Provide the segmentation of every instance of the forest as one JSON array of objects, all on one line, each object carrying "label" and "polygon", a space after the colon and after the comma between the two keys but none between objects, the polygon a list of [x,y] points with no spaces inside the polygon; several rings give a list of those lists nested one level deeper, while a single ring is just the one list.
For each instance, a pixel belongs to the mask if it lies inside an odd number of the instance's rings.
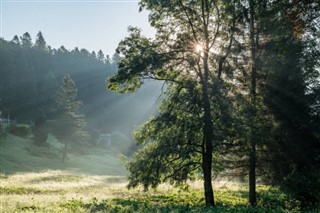
[{"label": "forest", "polygon": [[[2,69],[1,76],[1,110],[3,118],[10,118],[20,123],[30,123],[34,121],[41,110],[50,119],[54,119],[56,116],[54,112],[54,101],[53,97],[64,75],[69,74],[75,82],[78,91],[79,99],[84,102],[81,112],[86,115],[89,128],[104,131],[116,130],[121,131],[128,132],[139,117],[143,117],[143,113],[139,112],[140,105],[146,104],[153,101],[147,99],[150,96],[141,94],[137,99],[128,101],[133,105],[132,114],[126,113],[126,109],[114,110],[115,108],[119,108],[119,102],[128,99],[134,99],[129,96],[125,98],[114,93],[106,90],[106,79],[114,74],[117,69],[118,57],[116,53],[110,58],[101,51],[97,53],[75,47],[73,50],[68,50],[63,46],[57,49],[53,49],[46,42],[44,37],[41,32],[37,33],[34,43],[30,34],[27,32],[20,36],[15,36],[11,41],[7,41],[1,38],[1,65]],[[125,118],[123,120],[120,115],[124,113]],[[112,120],[112,124],[107,121]],[[151,95],[157,96],[157,93]],[[116,122],[117,118],[120,122]],[[140,97],[148,96],[144,98]]]},{"label": "forest", "polygon": [[49,47],[40,31],[33,42],[29,33],[14,37],[10,42],[1,37],[1,124],[1,177],[1,207],[4,212],[26,211],[34,212],[216,212],[320,212],[320,4],[313,0],[291,1],[247,0],[242,1],[202,0],[157,1],[139,0],[140,10],[149,11],[149,23],[156,31],[155,38],[145,37],[140,28],[129,26],[127,36],[120,41],[115,53],[111,58],[101,51],[97,52],[76,48],[68,50],[63,46],[57,49]]}]

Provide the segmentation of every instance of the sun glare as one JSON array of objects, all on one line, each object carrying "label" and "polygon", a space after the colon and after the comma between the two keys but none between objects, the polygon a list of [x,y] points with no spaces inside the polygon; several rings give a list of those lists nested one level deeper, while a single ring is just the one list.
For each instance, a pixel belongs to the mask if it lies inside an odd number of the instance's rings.
[{"label": "sun glare", "polygon": [[201,44],[196,44],[195,48],[198,53],[203,51],[203,48]]}]

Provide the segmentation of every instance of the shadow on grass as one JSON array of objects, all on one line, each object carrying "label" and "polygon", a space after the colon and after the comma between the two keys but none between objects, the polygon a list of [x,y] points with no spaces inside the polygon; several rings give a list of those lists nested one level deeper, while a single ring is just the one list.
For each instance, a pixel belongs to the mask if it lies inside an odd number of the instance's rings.
[{"label": "shadow on grass", "polygon": [[6,195],[10,194],[13,195],[17,195],[32,194],[30,195],[37,194],[52,194],[61,193],[64,191],[60,189],[53,189],[55,190],[49,189],[42,189],[30,187],[14,187],[10,186],[12,187],[0,187],[0,194],[2,195]]},{"label": "shadow on grass", "polygon": [[[174,194],[164,195],[164,194],[139,197],[119,198],[99,201],[95,198],[89,202],[84,202],[81,200],[71,200],[65,203],[61,203],[60,206],[68,209],[74,211],[78,210],[79,208],[89,212],[124,212],[128,213],[139,212],[201,212],[286,212],[286,210],[282,208],[268,208],[260,206],[254,207],[247,206],[249,205],[236,199],[233,203],[227,200],[221,200],[229,196],[230,194],[223,197],[217,201],[216,207],[206,207],[201,193],[183,193],[181,194]],[[241,192],[240,191],[241,197],[247,193]]]}]

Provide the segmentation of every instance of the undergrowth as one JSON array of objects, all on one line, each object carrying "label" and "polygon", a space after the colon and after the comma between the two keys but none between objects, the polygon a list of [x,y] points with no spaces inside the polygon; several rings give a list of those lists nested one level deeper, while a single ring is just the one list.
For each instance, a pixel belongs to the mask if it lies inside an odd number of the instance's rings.
[{"label": "undergrowth", "polygon": [[[198,192],[187,192],[166,194],[148,195],[139,197],[119,198],[98,201],[97,197],[87,202],[86,202],[81,199],[73,199],[59,204],[59,206],[74,212],[78,211],[91,212],[122,212],[126,213],[143,212],[213,212],[299,212],[298,204],[288,196],[283,197],[282,193],[276,190],[269,194],[269,193],[260,191],[259,195],[264,199],[260,199],[258,205],[255,207],[249,207],[246,196],[247,192],[223,190],[216,193],[217,199],[216,207],[206,207],[204,201],[202,193]],[[276,199],[277,203],[273,203]]]},{"label": "undergrowth", "polygon": [[[83,176],[79,179],[72,175],[65,175],[61,174],[51,179],[49,175],[43,176],[41,182],[45,188],[37,186],[35,182],[27,179],[20,180],[21,182],[29,184],[25,186],[14,186],[15,182],[10,182],[10,178],[3,180],[8,181],[5,186],[1,186],[0,191],[2,196],[1,205],[1,212],[98,212],[123,213],[146,212],[156,213],[169,212],[257,212],[300,212],[300,203],[287,194],[283,193],[278,187],[262,186],[257,187],[257,207],[252,207],[248,205],[248,192],[246,187],[241,186],[236,189],[231,187],[227,188],[219,188],[215,189],[216,207],[205,207],[202,189],[199,185],[190,188],[189,191],[183,191],[165,186],[161,186],[158,190],[146,192],[141,189],[128,190],[124,188],[125,180],[115,178],[115,182],[111,184],[112,178],[106,181],[106,177],[102,178],[95,176]],[[92,185],[84,186],[82,185],[89,180],[96,178]],[[66,184],[64,188],[63,185],[52,186],[52,183]],[[33,177],[33,181],[40,179]],[[309,212],[319,212],[316,210]],[[20,178],[14,177],[18,180]]]}]

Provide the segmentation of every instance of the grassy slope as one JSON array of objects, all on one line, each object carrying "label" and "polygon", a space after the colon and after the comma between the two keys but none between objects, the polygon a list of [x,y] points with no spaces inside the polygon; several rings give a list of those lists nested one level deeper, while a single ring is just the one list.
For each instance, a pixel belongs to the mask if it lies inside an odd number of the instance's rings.
[{"label": "grassy slope", "polygon": [[121,163],[117,154],[103,150],[94,148],[88,149],[88,154],[84,155],[76,155],[68,154],[68,159],[63,163],[61,162],[62,154],[61,150],[63,145],[50,134],[48,139],[49,147],[39,147],[34,145],[32,140],[22,138],[8,134],[5,139],[1,139],[0,162],[0,173],[11,174],[18,172],[34,172],[51,169],[52,170],[60,170],[101,175],[126,175],[124,167]]}]

